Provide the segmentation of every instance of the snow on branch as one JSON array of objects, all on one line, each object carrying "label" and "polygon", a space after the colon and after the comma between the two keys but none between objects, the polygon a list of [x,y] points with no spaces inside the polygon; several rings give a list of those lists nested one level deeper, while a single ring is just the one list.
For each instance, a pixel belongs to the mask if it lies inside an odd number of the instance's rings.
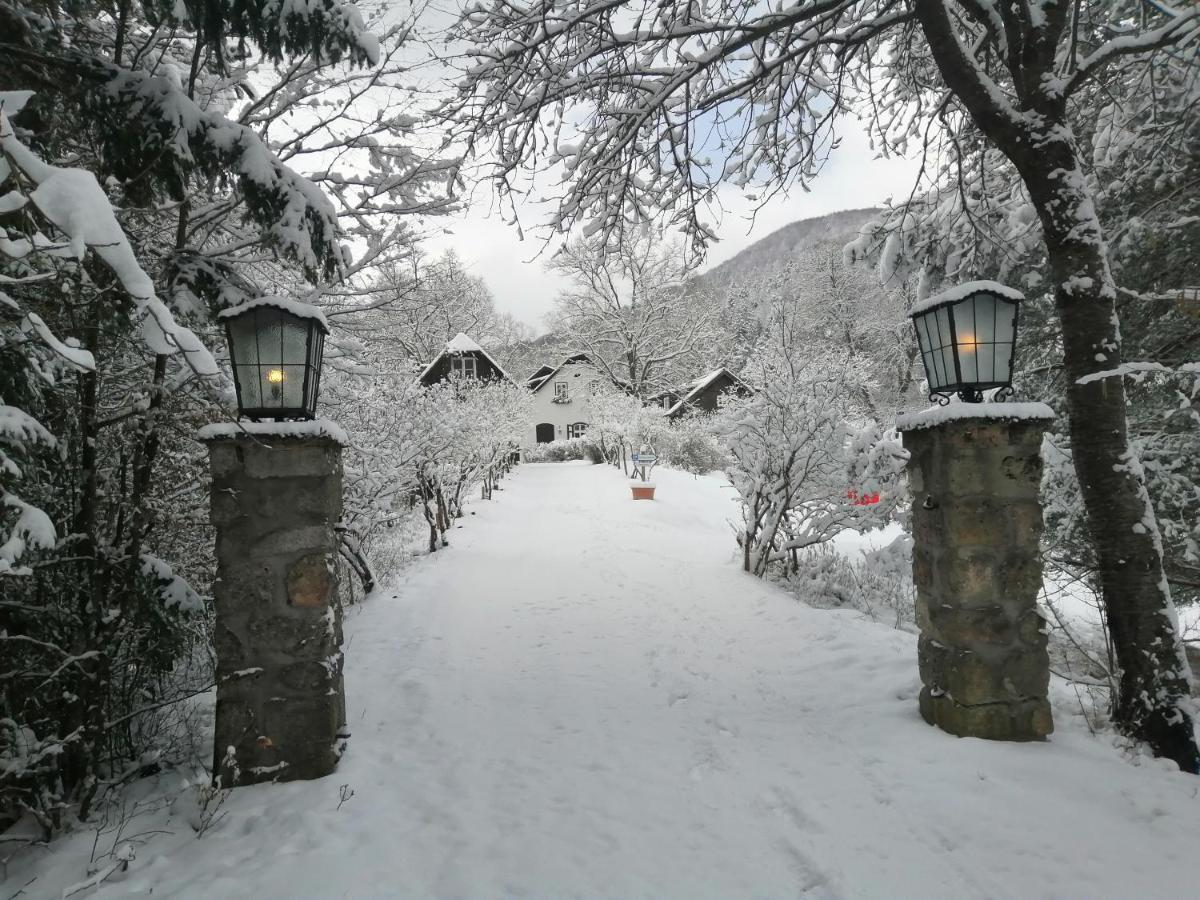
[{"label": "snow on branch", "polygon": [[72,60],[75,66],[98,85],[91,97],[94,113],[137,132],[137,139],[122,144],[122,152],[114,154],[119,176],[135,179],[157,169],[163,183],[177,185],[176,193],[193,169],[210,178],[225,178],[232,171],[251,217],[264,230],[269,244],[282,255],[297,262],[310,280],[333,277],[346,263],[345,252],[338,242],[341,234],[334,205],[316,184],[284,165],[254,130],[204,108],[187,96],[182,86],[163,76],[123,68],[79,54]]},{"label": "snow on branch", "polygon": [[[176,322],[170,310],[156,295],[152,279],[141,267],[105,193],[93,174],[85,170],[53,166],[44,162],[18,139],[5,114],[0,111],[0,154],[38,186],[30,194],[30,200],[36,209],[67,236],[71,254],[82,260],[90,248],[112,271],[128,294],[133,298],[142,317],[142,339],[152,352],[169,355],[181,352],[187,365],[200,377],[217,377],[220,373],[216,361],[194,333]],[[75,355],[74,363],[87,362],[82,355]]]},{"label": "snow on branch", "polygon": [[1143,53],[1175,44],[1182,46],[1200,39],[1200,6],[1193,4],[1187,9],[1175,9],[1164,3],[1154,5],[1159,12],[1167,14],[1168,20],[1158,27],[1138,33],[1125,33],[1106,41],[1081,61],[1063,90],[1064,95],[1069,96],[1086,81],[1096,75],[1118,57]]},{"label": "snow on branch", "polygon": [[1126,362],[1115,368],[1087,374],[1077,379],[1075,384],[1084,385],[1109,378],[1118,377],[1128,377],[1143,378],[1150,374],[1158,373],[1165,374],[1184,373],[1190,369],[1187,365],[1181,367],[1177,370],[1157,362],[1145,361],[1141,362]]},{"label": "snow on branch", "polygon": [[11,493],[0,493],[0,507],[6,507],[17,511],[17,518],[5,542],[0,545],[0,574],[27,574],[28,570],[14,565],[28,549],[52,549],[55,545],[57,538],[56,530],[50,518],[44,511],[25,502]]}]

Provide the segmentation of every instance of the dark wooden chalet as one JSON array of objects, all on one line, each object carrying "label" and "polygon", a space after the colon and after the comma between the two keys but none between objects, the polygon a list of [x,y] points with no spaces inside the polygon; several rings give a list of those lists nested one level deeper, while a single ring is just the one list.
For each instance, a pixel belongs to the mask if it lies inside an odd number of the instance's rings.
[{"label": "dark wooden chalet", "polygon": [[479,344],[463,333],[459,334],[447,343],[446,347],[421,373],[417,379],[420,384],[427,386],[455,377],[471,379],[498,380],[513,380],[502,368]]},{"label": "dark wooden chalet", "polygon": [[668,418],[674,419],[693,411],[711,412],[718,410],[721,395],[747,396],[753,393],[753,389],[726,368],[722,367],[690,383],[675,391],[666,391],[649,399],[650,403],[664,407]]}]

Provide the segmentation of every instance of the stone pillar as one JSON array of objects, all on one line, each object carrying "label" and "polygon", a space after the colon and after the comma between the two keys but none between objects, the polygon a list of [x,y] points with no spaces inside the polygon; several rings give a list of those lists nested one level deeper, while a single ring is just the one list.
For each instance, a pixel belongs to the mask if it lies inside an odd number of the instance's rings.
[{"label": "stone pillar", "polygon": [[1043,525],[1039,496],[1042,436],[1052,412],[1042,404],[1011,404],[1011,419],[996,418],[998,404],[990,404],[987,418],[965,403],[900,419],[904,445],[911,453],[908,467],[913,503],[913,570],[917,593],[916,618],[919,626],[920,710],[925,720],[954,735],[1016,741],[1044,739],[1054,729],[1047,694],[1049,670],[1044,623],[1035,603],[1043,577],[1038,543]]},{"label": "stone pillar", "polygon": [[[216,614],[217,694],[213,768],[225,786],[316,778],[332,773],[340,754],[345,724],[341,616],[334,566],[337,549],[335,526],[342,512],[341,444],[330,437],[312,433],[297,436],[264,433],[272,426],[251,425],[255,434],[215,427],[201,433],[209,448],[212,475],[211,518],[216,530],[217,577],[213,587]],[[227,755],[232,746],[237,774]]]}]

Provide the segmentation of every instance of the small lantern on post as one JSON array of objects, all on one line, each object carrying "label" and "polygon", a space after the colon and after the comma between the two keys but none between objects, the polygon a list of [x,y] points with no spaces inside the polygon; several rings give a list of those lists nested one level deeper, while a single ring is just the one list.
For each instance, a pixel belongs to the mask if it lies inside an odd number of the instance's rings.
[{"label": "small lantern on post", "polygon": [[913,321],[928,382],[930,399],[944,405],[955,392],[963,402],[977,403],[983,401],[983,390],[996,389],[995,400],[1003,400],[1012,394],[1012,367],[1015,349],[1019,305],[1025,298],[1020,291],[988,280],[963,284],[931,297],[914,307],[909,315]]},{"label": "small lantern on post", "polygon": [[265,297],[222,311],[219,316],[226,326],[240,416],[253,420],[310,420],[314,418],[320,379],[324,340],[329,331],[324,315],[314,306],[278,297]]}]

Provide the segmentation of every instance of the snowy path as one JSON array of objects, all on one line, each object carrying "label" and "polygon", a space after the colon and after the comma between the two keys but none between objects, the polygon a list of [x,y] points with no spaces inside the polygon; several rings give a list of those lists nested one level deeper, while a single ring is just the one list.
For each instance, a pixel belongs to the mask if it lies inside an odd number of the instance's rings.
[{"label": "snowy path", "polygon": [[[449,551],[427,560],[355,613],[347,627],[347,691],[354,738],[337,774],[325,781],[237,790],[227,819],[203,839],[151,844],[126,879],[93,896],[283,897],[1142,897],[1194,895],[1194,861],[1200,822],[1195,780],[1148,762],[1136,768],[1058,709],[1060,732],[1050,744],[1017,746],[955,740],[924,725],[916,712],[915,638],[847,613],[811,610],[737,571],[726,517],[735,510],[720,482],[663,472],[656,503],[634,503],[613,470],[569,464],[522,467],[492,503],[476,503]],[[355,795],[337,809],[341,783]]]}]

